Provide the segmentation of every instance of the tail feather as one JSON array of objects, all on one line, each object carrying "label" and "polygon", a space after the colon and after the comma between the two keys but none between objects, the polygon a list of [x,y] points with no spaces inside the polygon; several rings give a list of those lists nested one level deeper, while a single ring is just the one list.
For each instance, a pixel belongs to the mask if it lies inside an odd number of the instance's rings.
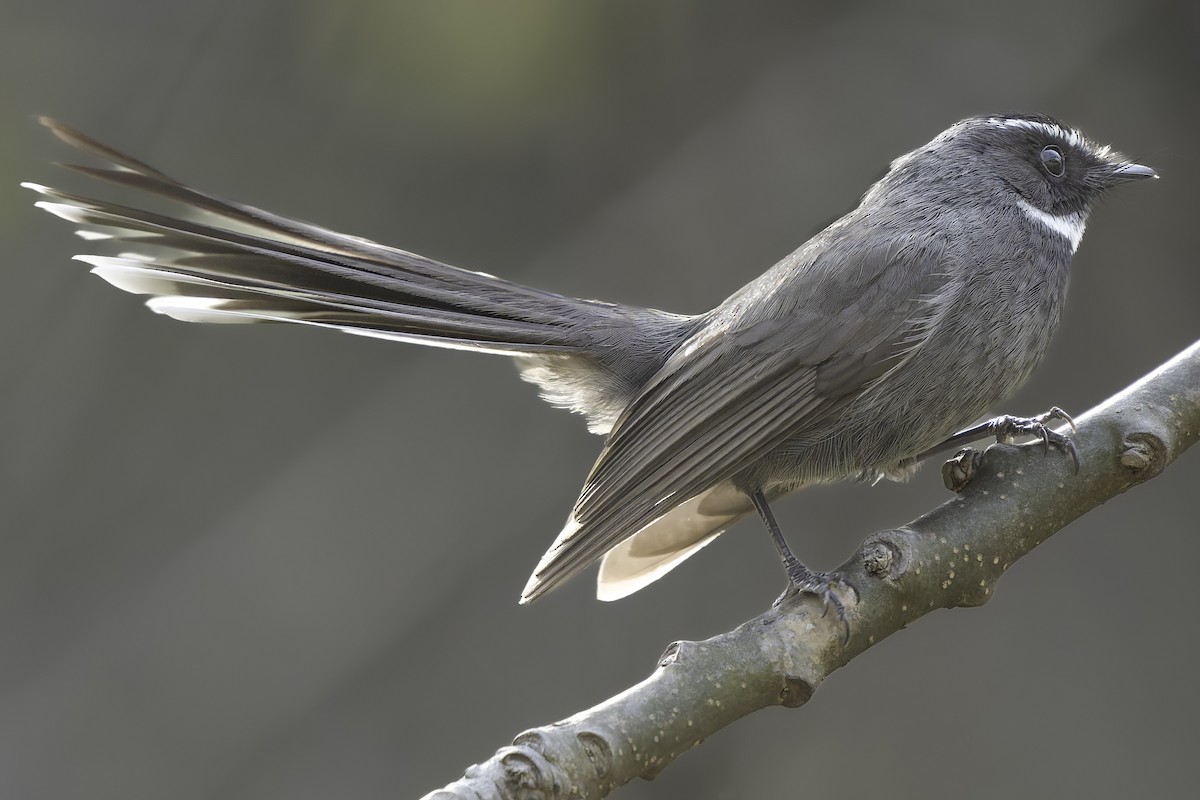
[{"label": "tail feather", "polygon": [[116,169],[64,163],[65,168],[109,183],[155,195],[189,208],[217,215],[265,235],[266,239],[276,242],[282,237],[307,245],[315,245],[324,250],[379,260],[393,267],[399,262],[410,268],[427,271],[431,275],[477,275],[505,285],[509,288],[540,296],[549,294],[490,276],[446,265],[419,255],[326,228],[235,201],[221,198],[185,185],[160,171],[73,128],[44,115],[38,121],[62,141],[80,151],[97,157],[112,164]]},{"label": "tail feather", "polygon": [[188,322],[307,322],[321,326],[427,344],[510,354],[526,354],[539,351],[562,352],[569,348],[561,343],[536,343],[545,334],[544,327],[530,323],[427,308],[325,291],[321,292],[256,284],[245,280],[239,284],[217,280],[203,270],[186,269],[177,263],[167,267],[143,259],[82,255],[76,259],[92,265],[92,272],[116,287],[130,293],[152,295],[151,309]]},{"label": "tail feather", "polygon": [[513,356],[523,378],[538,385],[548,402],[586,415],[591,431],[606,433],[621,411],[682,340],[697,318],[630,306],[573,298],[452,266],[419,255],[228,200],[191,188],[150,166],[52,119],[39,121],[70,146],[108,162],[109,166],[62,165],[81,175],[184,207],[184,216],[166,214],[31,183],[21,184],[44,196],[36,205],[81,227],[78,232],[91,247],[124,247],[117,255],[80,255],[101,278],[124,290],[150,295],[147,305],[155,311],[189,322],[293,323],[426,345]]},{"label": "tail feather", "polygon": [[[171,294],[170,276],[177,276],[180,284],[198,285],[194,278],[206,277],[225,284],[213,299],[257,299],[265,312],[278,309],[271,296],[309,302],[317,314],[325,304],[344,308],[349,301],[366,314],[360,321],[372,328],[388,328],[388,312],[407,313],[411,334],[419,335],[421,321],[431,324],[430,336],[459,336],[468,341],[480,335],[476,325],[457,332],[453,323],[470,319],[521,323],[520,332],[535,352],[547,349],[576,350],[579,338],[575,322],[589,318],[577,312],[583,302],[413,256],[398,263],[383,263],[346,253],[326,251],[310,245],[265,238],[71,194],[29,182],[24,186],[54,200],[38,202],[39,207],[76,224],[98,226],[117,231],[102,237],[147,249],[166,251],[166,255],[140,253],[134,260],[160,273],[154,294]],[[514,333],[511,326],[497,324],[496,328]],[[515,344],[512,339],[489,344]]]},{"label": "tail feather", "polygon": [[661,313],[572,298],[442,263],[432,259],[196,190],[137,160],[50,118],[39,120],[65,143],[113,164],[108,168],[69,164],[62,166],[95,179],[166,199],[192,211],[212,215],[226,224],[211,225],[60,191],[37,184],[22,184],[52,199],[38,205],[75,223],[112,229],[99,234],[89,231],[84,236],[92,240],[111,239],[141,246],[151,245],[177,251],[181,256],[155,261],[157,268],[200,267],[215,277],[254,282],[262,280],[277,286],[346,294],[371,293],[377,299],[419,305],[433,311],[461,310],[472,314],[515,319],[546,326],[538,343],[573,349],[579,344],[579,328],[592,321],[626,317],[627,312]]},{"label": "tail feather", "polygon": [[[110,163],[107,167],[63,165],[83,176],[182,206],[183,215],[171,215],[31,183],[21,184],[43,196],[36,206],[75,224],[89,248],[114,246],[116,254],[75,256],[114,287],[149,297],[146,304],[154,311],[188,322],[305,324],[365,336],[513,356],[525,380],[538,384],[548,402],[586,415],[591,431],[606,434],[625,408],[704,318],[568,297],[444,263],[202,192],[52,119],[42,118],[41,122],[66,144]],[[700,548],[735,516],[704,507],[689,521],[675,515],[606,560],[605,580],[612,596],[633,590]],[[542,583],[534,577],[526,601],[561,582]],[[646,561],[645,545],[662,550]]]}]

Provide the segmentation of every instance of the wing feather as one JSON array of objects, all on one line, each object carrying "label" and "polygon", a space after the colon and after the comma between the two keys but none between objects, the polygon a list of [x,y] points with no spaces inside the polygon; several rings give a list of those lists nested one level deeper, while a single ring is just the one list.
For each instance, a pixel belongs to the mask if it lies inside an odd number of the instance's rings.
[{"label": "wing feather", "polygon": [[[939,306],[928,300],[949,278],[936,243],[884,241],[846,264],[844,253],[825,251],[806,275],[808,293],[794,307],[782,307],[780,316],[741,325],[737,319],[702,331],[649,384],[616,423],[584,487],[568,525],[540,562],[522,600],[529,601],[567,580],[610,549],[681,504],[723,482],[788,440],[827,420],[910,355],[926,339]],[[769,273],[760,280],[786,295],[787,288]],[[844,263],[837,271],[813,272],[841,257]],[[864,304],[887,310],[881,314],[862,314]],[[869,302],[881,293],[892,301],[881,305]],[[770,303],[772,296],[755,298]]]}]

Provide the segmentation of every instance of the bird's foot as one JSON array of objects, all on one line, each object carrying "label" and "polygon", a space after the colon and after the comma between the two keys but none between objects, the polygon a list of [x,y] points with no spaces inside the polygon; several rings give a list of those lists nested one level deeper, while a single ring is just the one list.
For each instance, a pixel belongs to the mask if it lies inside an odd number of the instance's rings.
[{"label": "bird's foot", "polygon": [[831,609],[835,612],[844,629],[843,643],[848,642],[850,635],[850,626],[846,614],[846,604],[840,595],[848,594],[856,604],[859,595],[852,586],[839,578],[836,574],[813,572],[796,560],[785,564],[789,579],[788,587],[773,604],[775,608],[801,593],[814,595],[822,601],[824,608],[822,617],[826,616]]},{"label": "bird's foot", "polygon": [[1043,443],[1044,453],[1048,454],[1049,448],[1053,446],[1072,457],[1075,474],[1079,472],[1080,464],[1077,449],[1071,438],[1049,428],[1048,424],[1053,421],[1065,421],[1070,427],[1073,434],[1076,430],[1074,420],[1063,410],[1056,406],[1045,413],[1036,417],[1025,418],[1006,415],[994,419],[986,423],[998,442],[1010,442],[1015,435],[1030,435],[1040,437]]}]

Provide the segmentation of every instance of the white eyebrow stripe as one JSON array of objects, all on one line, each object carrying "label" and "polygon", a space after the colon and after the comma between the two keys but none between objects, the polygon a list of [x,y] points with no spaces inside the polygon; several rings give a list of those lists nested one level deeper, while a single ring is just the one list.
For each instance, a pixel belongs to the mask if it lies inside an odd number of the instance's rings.
[{"label": "white eyebrow stripe", "polygon": [[993,118],[988,121],[994,125],[1001,127],[1015,127],[1031,131],[1062,140],[1075,147],[1086,149],[1091,149],[1091,144],[1077,132],[1060,126],[1031,120],[1010,118],[1010,119]]},{"label": "white eyebrow stripe", "polygon": [[1015,127],[1041,134],[1051,138],[1056,138],[1067,143],[1071,146],[1090,153],[1094,157],[1100,159],[1107,159],[1113,154],[1110,145],[1103,145],[1090,141],[1076,130],[1056,125],[1031,120],[1019,119],[989,118],[988,123],[998,127]]},{"label": "white eyebrow stripe", "polygon": [[1086,224],[1086,214],[1078,212],[1058,216],[1050,214],[1035,207],[1022,198],[1017,201],[1018,207],[1025,213],[1028,218],[1066,239],[1070,243],[1072,255],[1077,250],[1083,236]]}]

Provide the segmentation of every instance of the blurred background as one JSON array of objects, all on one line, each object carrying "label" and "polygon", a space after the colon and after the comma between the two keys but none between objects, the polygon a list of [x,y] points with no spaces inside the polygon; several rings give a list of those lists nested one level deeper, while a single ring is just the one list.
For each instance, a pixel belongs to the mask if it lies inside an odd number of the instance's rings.
[{"label": "blurred background", "polygon": [[[1065,322],[1046,362],[1003,412],[1084,411],[1197,339],[1200,13],[1192,2],[780,3],[200,0],[2,1],[0,33],[0,306],[0,798],[193,799],[412,798],[452,780],[525,728],[571,715],[643,678],[672,639],[709,637],[764,609],[784,586],[768,537],[749,520],[653,587],[614,605],[595,602],[592,572],[530,608],[515,605],[528,574],[563,522],[600,444],[577,417],[545,407],[505,360],[294,328],[186,326],[151,314],[68,259],[83,247],[68,225],[34,209],[21,179],[77,188],[83,183],[49,164],[76,157],[33,121],[50,113],[179,177],[226,196],[560,292],[697,313],[710,307],[852,206],[890,161],[968,114],[1013,110],[1050,112],[1160,170],[1162,181],[1123,188],[1096,211],[1077,259]],[[619,798],[790,796],[1164,796],[1193,790],[1199,699],[1195,677],[1198,454],[1190,453],[1161,477],[1081,519],[1011,570],[986,608],[933,614],[836,672],[802,711],[766,710],[729,728]],[[948,498],[935,467],[908,484],[810,489],[776,507],[797,552],[814,567],[835,567],[872,531],[904,523]]]}]

